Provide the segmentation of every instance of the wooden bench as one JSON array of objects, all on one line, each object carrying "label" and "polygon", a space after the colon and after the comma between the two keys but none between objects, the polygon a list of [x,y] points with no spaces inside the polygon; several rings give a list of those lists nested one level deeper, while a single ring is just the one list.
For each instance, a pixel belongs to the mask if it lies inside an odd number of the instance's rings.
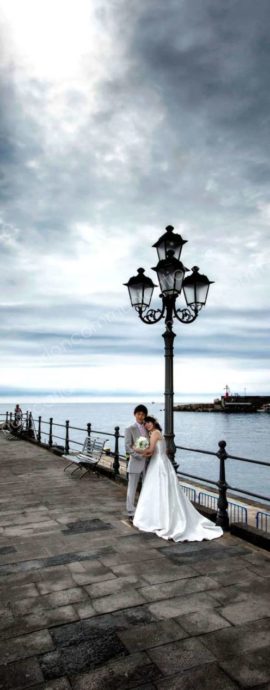
[{"label": "wooden bench", "polygon": [[101,459],[105,451],[105,446],[108,440],[109,439],[105,439],[104,441],[97,438],[86,437],[83,446],[82,451],[76,454],[72,455],[63,455],[62,458],[69,460],[69,462],[64,469],[64,471],[74,464],[78,466],[70,473],[72,474],[79,469],[85,469],[85,471],[80,478],[82,478],[90,469],[92,467],[97,465]]}]

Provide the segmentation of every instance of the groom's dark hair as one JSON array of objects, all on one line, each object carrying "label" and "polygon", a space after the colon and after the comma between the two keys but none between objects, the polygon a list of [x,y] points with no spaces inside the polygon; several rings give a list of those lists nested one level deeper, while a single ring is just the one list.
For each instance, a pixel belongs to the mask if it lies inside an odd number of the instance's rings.
[{"label": "groom's dark hair", "polygon": [[148,409],[142,404],[138,405],[137,405],[134,410],[134,415],[138,412],[143,412],[146,416],[148,413]]}]

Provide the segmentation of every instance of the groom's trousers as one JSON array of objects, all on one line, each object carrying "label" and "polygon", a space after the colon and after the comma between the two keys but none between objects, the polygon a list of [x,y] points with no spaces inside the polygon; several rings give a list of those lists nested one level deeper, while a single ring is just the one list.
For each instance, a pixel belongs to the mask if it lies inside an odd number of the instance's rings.
[{"label": "groom's trousers", "polygon": [[133,516],[135,512],[135,504],[134,506],[136,492],[140,477],[142,476],[142,482],[146,473],[144,472],[140,473],[128,473],[128,483],[127,494],[126,507],[127,511],[130,516]]}]

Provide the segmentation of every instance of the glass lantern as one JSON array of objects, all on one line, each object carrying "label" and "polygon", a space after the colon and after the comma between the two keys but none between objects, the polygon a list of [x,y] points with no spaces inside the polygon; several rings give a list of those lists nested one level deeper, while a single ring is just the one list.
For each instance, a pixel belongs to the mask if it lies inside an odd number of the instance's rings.
[{"label": "glass lantern", "polygon": [[186,269],[182,263],[182,262],[175,258],[173,250],[168,250],[166,259],[159,261],[156,267],[152,268],[157,274],[160,286],[161,291],[164,296],[170,296],[179,295],[181,291],[183,281]]},{"label": "glass lantern", "polygon": [[182,239],[181,235],[177,234],[173,232],[174,227],[169,224],[166,228],[166,233],[163,234],[153,246],[157,249],[158,256],[159,260],[165,260],[167,256],[168,251],[172,250],[176,259],[180,260],[181,251],[183,246],[187,241]]},{"label": "glass lantern", "polygon": [[150,305],[154,288],[156,286],[151,279],[144,275],[145,270],[142,268],[138,268],[138,275],[130,278],[128,282],[124,284],[128,287],[131,304],[135,309],[144,311]]},{"label": "glass lantern", "polygon": [[185,298],[187,305],[193,309],[199,311],[206,303],[209,290],[209,286],[215,281],[211,281],[204,275],[199,273],[199,269],[196,265],[192,269],[192,274],[186,277],[183,282],[183,290]]}]

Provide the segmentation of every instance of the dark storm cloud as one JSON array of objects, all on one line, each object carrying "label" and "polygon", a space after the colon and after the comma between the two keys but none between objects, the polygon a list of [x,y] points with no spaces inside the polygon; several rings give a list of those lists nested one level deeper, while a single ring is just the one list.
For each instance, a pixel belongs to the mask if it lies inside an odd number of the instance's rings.
[{"label": "dark storm cloud", "polygon": [[142,73],[147,75],[147,67],[157,88],[162,87],[163,94],[168,94],[168,110],[187,108],[189,115],[194,109],[205,112],[205,107],[211,120],[220,119],[228,126],[245,117],[245,121],[257,119],[258,115],[262,117],[262,106],[269,115],[270,95],[264,87],[269,79],[270,49],[268,29],[270,17],[270,8],[268,0],[261,0],[255,4],[253,0],[227,1],[221,4],[215,3],[210,0],[198,0],[178,2],[171,1],[165,4],[161,0],[145,3],[145,10],[141,15],[134,33],[133,46],[138,63],[143,68]]},{"label": "dark storm cloud", "polygon": [[[166,112],[153,143],[153,162],[157,167],[151,169],[151,178],[142,176],[140,190],[146,189],[151,198],[161,187],[171,200],[177,192],[184,209],[194,203],[194,190],[197,198],[206,177],[214,175],[224,188],[219,188],[220,202],[228,190],[235,196],[235,184],[259,184],[269,179],[270,57],[270,45],[268,35],[270,8],[268,1],[255,3],[251,0],[236,2],[215,3],[203,0],[164,3],[159,0],[146,3],[135,29],[130,49],[135,64],[134,71],[143,91],[147,84],[159,98]],[[174,167],[176,175],[161,171],[158,164],[170,157],[170,173]],[[189,171],[194,173],[194,189],[189,182],[187,190],[186,177]],[[207,215],[211,214],[211,206],[204,200]],[[241,198],[241,212],[245,214],[245,204]],[[223,214],[228,215],[229,208],[223,208]],[[232,199],[234,207],[237,199]],[[193,162],[194,155],[196,170]]]}]

